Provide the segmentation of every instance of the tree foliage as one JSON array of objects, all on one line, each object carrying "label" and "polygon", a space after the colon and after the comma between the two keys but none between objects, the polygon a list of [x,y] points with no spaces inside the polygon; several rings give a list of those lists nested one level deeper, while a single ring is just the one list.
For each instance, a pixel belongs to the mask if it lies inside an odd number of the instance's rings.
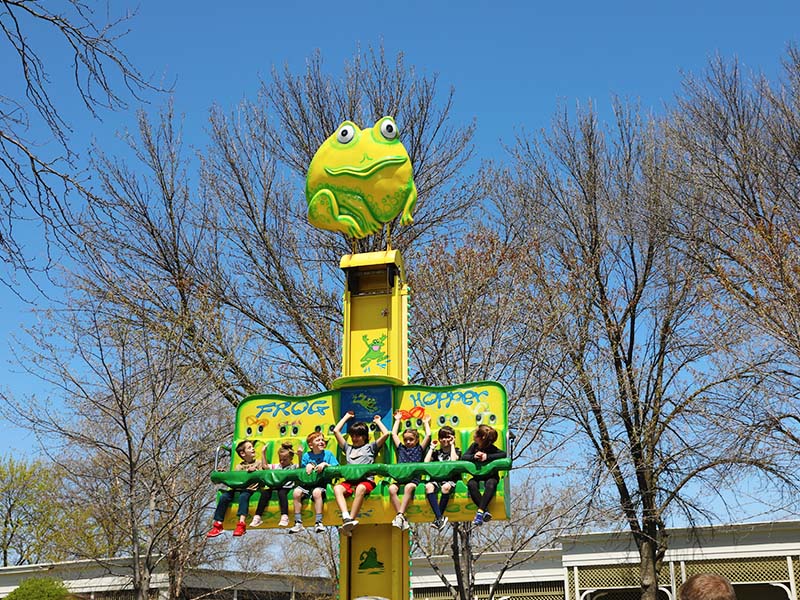
[{"label": "tree foliage", "polygon": [[46,578],[31,578],[25,580],[14,590],[6,596],[7,599],[14,600],[67,600],[70,596],[68,591],[62,582],[54,579]]},{"label": "tree foliage", "polygon": [[0,459],[0,509],[2,513],[2,534],[0,538],[0,550],[2,554],[2,566],[9,566],[59,560],[66,556],[61,534],[72,522],[79,522],[79,516],[70,514],[58,494],[63,481],[55,468],[43,460],[28,461],[7,456]]}]

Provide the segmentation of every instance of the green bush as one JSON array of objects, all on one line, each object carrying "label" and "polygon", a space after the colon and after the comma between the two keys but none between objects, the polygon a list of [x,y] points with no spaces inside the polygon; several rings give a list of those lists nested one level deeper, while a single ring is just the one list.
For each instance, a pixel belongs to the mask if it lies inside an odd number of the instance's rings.
[{"label": "green bush", "polygon": [[62,582],[54,579],[42,578],[33,578],[22,581],[21,585],[7,596],[5,600],[66,600],[70,597],[68,591]]}]

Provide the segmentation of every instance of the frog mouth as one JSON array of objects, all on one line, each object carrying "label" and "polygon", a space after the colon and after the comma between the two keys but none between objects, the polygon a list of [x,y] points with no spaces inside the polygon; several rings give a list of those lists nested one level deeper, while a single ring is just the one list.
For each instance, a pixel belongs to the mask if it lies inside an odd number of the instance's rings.
[{"label": "frog mouth", "polygon": [[350,175],[358,177],[367,177],[379,170],[386,167],[394,165],[400,165],[406,162],[406,157],[400,156],[388,156],[374,161],[367,165],[362,167],[348,166],[334,167],[336,168],[325,167],[325,172],[329,175],[333,176],[344,175]]}]

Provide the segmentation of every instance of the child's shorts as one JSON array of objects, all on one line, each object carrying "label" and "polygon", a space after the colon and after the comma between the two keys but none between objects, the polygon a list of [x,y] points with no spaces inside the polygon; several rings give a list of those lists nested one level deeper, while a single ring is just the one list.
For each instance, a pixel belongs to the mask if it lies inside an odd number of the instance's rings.
[{"label": "child's shorts", "polygon": [[[311,491],[301,486],[297,486],[296,490],[297,489],[301,491],[301,500],[305,499],[311,496]],[[326,487],[319,487],[322,491],[322,499],[326,499]],[[316,489],[318,488],[313,488]]]},{"label": "child's shorts", "polygon": [[374,490],[376,486],[375,482],[370,480],[362,480],[358,481],[345,481],[338,484],[344,488],[344,493],[345,497],[349,497],[350,495],[354,494],[355,490],[358,485],[363,485],[366,489],[365,496],[368,496],[370,492]]},{"label": "child's shorts", "polygon": [[432,484],[435,490],[441,490],[444,484],[451,484],[451,493],[455,491],[456,485],[456,481],[429,481],[428,483]]},{"label": "child's shorts", "polygon": [[411,484],[418,485],[421,483],[421,479],[417,477],[407,480],[401,481],[397,481],[396,483],[399,487],[403,487],[408,484]]}]

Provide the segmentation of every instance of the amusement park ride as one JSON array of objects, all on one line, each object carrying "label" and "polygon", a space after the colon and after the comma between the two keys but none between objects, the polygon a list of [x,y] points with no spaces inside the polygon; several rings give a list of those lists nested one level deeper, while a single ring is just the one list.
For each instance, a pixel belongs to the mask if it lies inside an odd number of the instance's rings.
[{"label": "amusement park ride", "polygon": [[[385,251],[344,255],[339,264],[345,275],[343,355],[342,376],[333,382],[332,389],[302,398],[271,394],[248,396],[238,405],[232,447],[244,440],[254,441],[258,455],[264,449],[267,462],[277,462],[277,451],[286,440],[305,450],[306,435],[318,430],[328,436],[342,416],[352,410],[356,421],[368,422],[373,439],[379,435],[372,418],[377,414],[389,429],[395,414],[402,413],[405,427],[422,427],[422,418],[429,414],[434,440],[438,428],[448,424],[456,431],[456,446],[466,450],[478,425],[488,424],[498,432],[497,446],[508,451],[507,397],[503,386],[494,382],[477,382],[445,387],[408,386],[408,286],[400,252],[390,248]],[[482,464],[466,461],[397,464],[393,444],[387,444],[371,465],[351,465],[331,466],[308,475],[305,469],[236,471],[240,456],[231,451],[230,471],[216,471],[210,476],[213,482],[239,489],[256,483],[274,489],[291,480],[306,488],[327,486],[327,499],[324,506],[324,524],[333,526],[342,524],[331,487],[338,481],[376,475],[377,487],[365,500],[351,535],[341,535],[339,600],[351,600],[362,597],[398,599],[410,598],[410,531],[391,526],[395,513],[389,501],[389,484],[431,478],[458,482],[445,513],[450,521],[472,521],[476,507],[470,500],[462,477],[500,473],[500,483],[489,510],[495,519],[509,519],[510,495],[507,472],[511,467],[511,457]],[[392,117],[383,117],[373,127],[362,130],[347,120],[319,147],[309,167],[306,188],[309,221],[316,227],[360,238],[376,233],[399,214],[401,226],[411,224],[417,197],[410,158],[400,141],[397,127]],[[422,484],[406,514],[409,522],[431,523],[435,518],[424,496]],[[263,528],[277,528],[280,514],[273,502],[263,516]],[[226,515],[223,527],[233,530],[237,521],[235,504]],[[258,501],[258,492],[251,499],[251,513]],[[304,503],[306,520],[314,508]]]}]

